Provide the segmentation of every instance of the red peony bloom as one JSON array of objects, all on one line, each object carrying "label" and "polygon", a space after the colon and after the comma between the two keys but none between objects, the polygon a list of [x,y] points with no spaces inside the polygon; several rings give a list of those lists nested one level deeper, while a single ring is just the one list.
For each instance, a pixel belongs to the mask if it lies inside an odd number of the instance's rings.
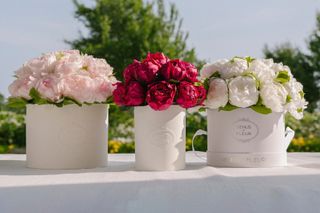
[{"label": "red peony bloom", "polygon": [[181,60],[177,59],[173,60],[170,60],[169,62],[162,66],[162,67],[160,70],[160,74],[167,80],[173,80],[180,81],[184,79],[186,75],[186,70],[184,65]]},{"label": "red peony bloom", "polygon": [[135,81],[133,81],[127,86],[126,97],[126,105],[129,106],[138,106],[144,103],[145,101],[146,92],[142,85]]},{"label": "red peony bloom", "polygon": [[123,74],[126,84],[130,83],[132,81],[137,81],[144,84],[148,84],[152,83],[155,79],[159,70],[159,69],[162,65],[161,63],[165,61],[165,59],[159,60],[156,58],[154,59],[152,55],[148,55],[149,58],[145,59],[142,63],[136,60],[131,64],[124,70]]},{"label": "red peony bloom", "polygon": [[150,64],[151,63],[157,66],[159,70],[162,66],[162,65],[166,64],[169,60],[168,56],[167,58],[163,53],[156,52],[158,53],[148,53],[147,57],[146,58],[142,63],[146,63]]},{"label": "red peony bloom", "polygon": [[124,84],[119,82],[114,85],[116,85],[116,89],[113,92],[113,100],[117,105],[121,106],[125,106],[126,104],[126,88]]},{"label": "red peony bloom", "polygon": [[170,61],[161,68],[160,72],[163,77],[167,80],[170,80],[183,81],[183,80],[191,82],[196,82],[197,80],[197,76],[198,72],[194,65],[191,64],[187,62],[182,61],[178,59],[176,59]]},{"label": "red peony bloom", "polygon": [[116,84],[116,88],[113,93],[113,99],[116,104],[120,106],[137,106],[143,104],[145,100],[145,90],[139,83],[135,81],[131,81],[128,85],[124,85],[123,83],[118,83]]},{"label": "red peony bloom", "polygon": [[199,92],[199,96],[197,105],[203,105],[203,101],[204,102],[206,98],[206,94],[207,92],[205,88],[203,87],[205,86],[200,85],[202,86],[197,86],[198,92]]},{"label": "red peony bloom", "polygon": [[136,69],[135,72],[135,79],[140,82],[144,84],[149,84],[155,81],[159,68],[157,65],[150,62],[143,62],[142,64],[141,62],[139,69]]},{"label": "red peony bloom", "polygon": [[123,72],[123,76],[126,83],[127,84],[134,80],[136,80],[135,76],[136,70],[140,69],[140,62],[136,60],[134,60],[132,64],[128,65]]},{"label": "red peony bloom", "polygon": [[205,90],[203,86],[196,86],[192,83],[185,81],[183,81],[179,84],[178,89],[178,96],[176,101],[181,107],[186,108],[190,108],[195,106],[203,102],[205,98],[205,94],[206,94]]},{"label": "red peony bloom", "polygon": [[187,62],[182,61],[182,63],[184,66],[186,70],[186,75],[184,80],[192,82],[196,82],[198,81],[197,79],[198,71],[196,67],[192,64]]},{"label": "red peony bloom", "polygon": [[165,81],[161,81],[150,85],[147,94],[146,100],[150,107],[155,110],[164,110],[170,107],[173,103],[176,92],[176,86]]}]

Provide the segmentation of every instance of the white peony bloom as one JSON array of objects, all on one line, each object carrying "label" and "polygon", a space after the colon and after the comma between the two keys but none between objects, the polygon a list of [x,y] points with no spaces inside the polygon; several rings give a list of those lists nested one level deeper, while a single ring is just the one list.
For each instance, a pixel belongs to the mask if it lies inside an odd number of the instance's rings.
[{"label": "white peony bloom", "polygon": [[308,102],[306,102],[304,98],[300,98],[302,99],[294,100],[290,102],[286,105],[286,111],[288,111],[294,118],[298,119],[302,119],[303,117],[303,112],[307,107]]},{"label": "white peony bloom", "polygon": [[227,79],[234,77],[236,77],[242,75],[248,68],[248,64],[246,60],[241,58],[235,58],[231,60],[224,64],[220,72],[222,78]]},{"label": "white peony bloom", "polygon": [[206,106],[213,109],[217,109],[226,105],[228,101],[228,87],[226,82],[225,81],[225,80],[219,78],[215,78],[210,82],[209,86],[206,103],[205,104]]},{"label": "white peony bloom", "polygon": [[290,79],[294,77],[293,76],[289,67],[285,65],[284,65],[281,63],[274,63],[271,68],[273,69],[276,74],[276,76],[278,72],[283,71],[287,71],[288,75],[289,75]]},{"label": "white peony bloom", "polygon": [[239,76],[229,81],[229,99],[231,104],[238,107],[245,108],[256,104],[258,100],[259,96],[259,91],[257,90],[256,81],[254,78],[247,76]]},{"label": "white peony bloom", "polygon": [[274,112],[282,112],[284,111],[284,107],[286,103],[288,93],[284,87],[284,86],[279,83],[273,82],[275,83],[265,83],[261,85],[260,93],[261,99],[262,97],[262,102],[265,106],[269,108]]},{"label": "white peony bloom", "polygon": [[284,84],[284,86],[288,92],[290,99],[289,103],[286,104],[286,111],[288,111],[291,115],[297,119],[301,119],[303,116],[303,112],[305,108],[306,108],[308,103],[305,100],[303,96],[303,87],[301,83],[299,82],[294,78],[292,78],[289,82]]},{"label": "white peony bloom", "polygon": [[272,70],[273,60],[271,59],[256,59],[251,62],[249,66],[249,72],[252,72],[257,78],[260,82],[264,82],[264,83],[268,82],[272,82],[275,76],[275,72],[273,68]]},{"label": "white peony bloom", "polygon": [[288,92],[288,93],[290,96],[290,98],[294,100],[301,99],[301,93],[303,93],[303,85],[294,78],[292,78],[289,82],[285,83],[284,86]]},{"label": "white peony bloom", "polygon": [[225,63],[229,62],[228,61],[227,59],[223,59],[221,60],[215,61],[214,63],[210,64],[205,64],[201,70],[200,73],[201,79],[209,78],[211,76],[216,72],[220,72],[222,69]]}]

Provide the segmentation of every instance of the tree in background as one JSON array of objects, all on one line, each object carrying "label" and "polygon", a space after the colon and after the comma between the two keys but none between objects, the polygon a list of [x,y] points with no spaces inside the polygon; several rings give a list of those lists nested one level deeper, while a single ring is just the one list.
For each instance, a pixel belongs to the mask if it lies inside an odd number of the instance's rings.
[{"label": "tree in background", "polygon": [[182,21],[174,4],[171,4],[169,10],[166,10],[163,0],[148,2],[141,0],[95,0],[95,7],[89,7],[74,0],[76,8],[75,16],[89,31],[87,38],[80,34],[80,38],[68,43],[74,48],[78,49],[82,52],[106,59],[110,65],[115,68],[115,74],[118,79],[122,79],[122,70],[135,59],[139,60],[145,57],[148,52],[162,52],[170,58],[180,58],[192,63],[199,62],[196,57],[194,48],[188,49],[186,43],[189,34],[181,31]]},{"label": "tree in background", "polygon": [[320,98],[320,12],[317,16],[317,21],[316,28],[310,37],[307,43],[310,53],[306,54],[297,48],[292,47],[289,43],[283,44],[273,49],[265,48],[264,53],[266,58],[273,58],[277,62],[282,62],[290,67],[297,80],[303,84],[305,93],[305,98],[309,103],[308,110],[312,112],[317,108]]},{"label": "tree in background", "polygon": [[0,111],[6,110],[5,109],[5,98],[1,93],[0,95]]},{"label": "tree in background", "polygon": [[[195,52],[194,48],[188,49],[186,42],[188,37],[188,33],[181,31],[182,21],[174,4],[172,4],[166,9],[163,0],[156,0],[151,2],[147,2],[142,0],[95,0],[95,6],[89,7],[74,0],[75,9],[75,17],[88,29],[89,33],[86,37],[80,34],[80,38],[73,41],[67,41],[72,47],[78,49],[82,52],[106,59],[110,65],[114,67],[114,72],[117,78],[121,81],[123,69],[135,59],[139,60],[145,57],[148,52],[162,52],[170,58],[180,58],[186,61],[199,65],[203,62],[196,58]],[[118,139],[133,138],[133,134],[132,130],[133,124],[132,108],[124,108],[121,112],[117,106],[111,106],[110,111],[110,120],[109,137],[112,139]]]}]

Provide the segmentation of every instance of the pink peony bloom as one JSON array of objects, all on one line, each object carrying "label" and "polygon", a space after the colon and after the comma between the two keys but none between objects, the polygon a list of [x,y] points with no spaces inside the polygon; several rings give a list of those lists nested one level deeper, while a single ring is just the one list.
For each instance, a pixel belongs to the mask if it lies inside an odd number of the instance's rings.
[{"label": "pink peony bloom", "polygon": [[9,91],[12,97],[20,97],[29,100],[31,97],[29,95],[30,90],[33,88],[36,82],[35,81],[30,79],[31,78],[18,78],[20,79],[16,79],[9,87]]},{"label": "pink peony bloom", "polygon": [[78,101],[81,103],[94,103],[95,101],[94,87],[94,83],[91,78],[87,76],[75,75],[73,76],[68,76],[62,79],[61,80],[61,87],[63,91],[63,96],[65,97],[69,97]]},{"label": "pink peony bloom", "polygon": [[39,80],[35,86],[35,89],[40,93],[43,98],[54,102],[60,100],[62,95],[61,86],[60,88],[60,83],[59,79],[58,79],[53,76],[45,76],[45,77]]}]

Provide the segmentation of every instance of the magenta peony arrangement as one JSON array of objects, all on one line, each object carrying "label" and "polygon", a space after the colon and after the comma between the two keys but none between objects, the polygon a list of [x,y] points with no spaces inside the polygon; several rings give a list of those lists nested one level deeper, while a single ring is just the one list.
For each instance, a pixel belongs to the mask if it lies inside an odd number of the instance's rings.
[{"label": "magenta peony arrangement", "polygon": [[206,91],[197,78],[198,72],[195,66],[187,62],[177,59],[171,60],[162,53],[149,53],[145,59],[141,61],[135,60],[123,71],[124,83],[118,82],[113,94],[115,103],[120,106],[139,106],[148,105],[155,110],[167,110],[172,104],[177,104],[184,108],[190,108],[202,104],[206,97]]},{"label": "magenta peony arrangement", "polygon": [[75,103],[79,105],[85,104],[102,103],[106,103],[109,97],[111,97],[117,81],[113,75],[113,68],[103,59],[97,59],[92,56],[80,54],[79,50],[70,50],[48,53],[27,62],[16,72],[16,79],[9,87],[9,91],[12,95],[9,99],[9,104],[16,107],[28,104],[54,104],[58,106]]}]

